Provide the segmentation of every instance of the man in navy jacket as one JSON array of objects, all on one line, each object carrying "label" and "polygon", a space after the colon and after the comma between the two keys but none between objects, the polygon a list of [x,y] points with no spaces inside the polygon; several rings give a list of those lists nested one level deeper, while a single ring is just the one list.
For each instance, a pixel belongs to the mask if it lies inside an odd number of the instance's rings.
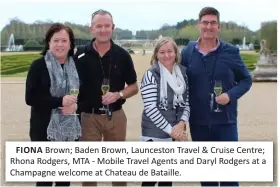
[{"label": "man in navy jacket", "polygon": [[[214,8],[210,7],[206,7],[200,10],[198,27],[200,31],[200,36],[198,40],[191,42],[182,49],[182,64],[187,67],[187,72],[189,83],[190,110],[191,110],[189,123],[191,135],[193,141],[238,141],[237,118],[237,100],[247,92],[252,85],[252,79],[247,68],[242,60],[238,49],[230,44],[218,39],[217,35],[220,30],[219,17],[219,12]],[[201,186],[239,186],[238,182],[201,182]],[[214,94],[214,88],[216,80],[222,82],[222,94],[218,96]],[[214,112],[218,106],[221,112]]]}]

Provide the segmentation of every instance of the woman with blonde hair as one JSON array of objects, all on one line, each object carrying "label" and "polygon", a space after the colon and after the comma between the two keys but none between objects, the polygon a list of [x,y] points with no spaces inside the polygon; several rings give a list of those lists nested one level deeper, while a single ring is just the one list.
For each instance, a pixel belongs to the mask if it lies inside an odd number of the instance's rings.
[{"label": "woman with blonde hair", "polygon": [[[188,81],[185,68],[179,64],[180,58],[180,54],[177,46],[173,39],[169,37],[163,37],[157,41],[151,60],[152,67],[146,71],[143,77],[140,88],[142,97],[144,104],[144,110],[142,114],[142,119],[141,123],[142,129],[141,141],[170,141],[175,140],[182,141],[187,140],[187,136],[185,132],[186,126],[189,120],[190,110],[188,99]],[[153,186],[158,182],[143,182],[141,186]],[[159,182],[159,186],[172,186],[172,182]]]}]

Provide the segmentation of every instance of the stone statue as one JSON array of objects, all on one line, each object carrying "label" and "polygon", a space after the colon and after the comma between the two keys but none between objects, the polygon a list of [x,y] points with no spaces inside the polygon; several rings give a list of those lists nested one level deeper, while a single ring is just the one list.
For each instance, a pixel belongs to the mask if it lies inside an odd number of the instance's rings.
[{"label": "stone statue", "polygon": [[259,54],[262,55],[266,56],[270,55],[270,52],[267,48],[267,44],[266,40],[261,40],[260,45],[260,49]]},{"label": "stone statue", "polygon": [[277,81],[277,56],[276,54],[272,54],[270,50],[267,47],[267,45],[266,40],[261,40],[260,45],[261,48],[259,52],[259,59],[257,63],[255,64],[256,66],[255,70],[252,73],[252,77],[254,81],[265,81],[263,82],[272,81]]},{"label": "stone statue", "polygon": [[277,64],[277,55],[276,53],[272,54],[270,50],[267,47],[267,45],[266,40],[263,40],[260,42],[260,46],[261,48],[259,52],[259,59],[258,64]]}]

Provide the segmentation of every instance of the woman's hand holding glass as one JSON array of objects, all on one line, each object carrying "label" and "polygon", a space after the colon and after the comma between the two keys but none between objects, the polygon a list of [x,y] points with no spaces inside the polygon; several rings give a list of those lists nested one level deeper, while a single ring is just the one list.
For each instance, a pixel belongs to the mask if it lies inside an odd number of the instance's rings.
[{"label": "woman's hand holding glass", "polygon": [[75,113],[77,109],[77,104],[75,103],[72,104],[68,106],[60,107],[58,108],[61,109],[62,114],[65,115],[78,115],[76,114]]},{"label": "woman's hand holding glass", "polygon": [[63,114],[64,115],[78,115],[75,113],[77,109],[77,97],[79,93],[79,89],[70,89],[70,95],[67,95],[63,97],[63,101],[62,103],[63,107],[59,107],[59,108]]},{"label": "woman's hand holding glass", "polygon": [[77,103],[77,97],[75,96],[70,95],[66,95],[63,97],[62,106],[64,107],[69,106],[75,103]]}]

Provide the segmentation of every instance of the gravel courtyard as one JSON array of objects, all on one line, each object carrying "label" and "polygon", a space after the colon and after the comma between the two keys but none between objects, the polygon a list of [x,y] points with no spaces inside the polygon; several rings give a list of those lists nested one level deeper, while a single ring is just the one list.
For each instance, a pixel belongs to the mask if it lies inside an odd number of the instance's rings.
[{"label": "gravel courtyard", "polygon": [[[241,183],[241,186],[276,186],[277,173],[277,113],[276,115],[277,109],[277,83],[253,83],[251,90],[243,97],[239,101],[239,139],[242,141],[252,141],[256,140],[263,141],[274,141],[274,183]],[[26,105],[24,100],[25,84],[25,78],[2,78],[1,81],[1,155],[2,159],[1,170],[1,186],[34,186],[34,183],[5,183],[4,172],[5,163],[4,160],[4,145],[6,140],[29,140],[28,132],[29,130],[29,124],[30,108]],[[143,106],[140,94],[137,95],[127,100],[127,101],[124,107],[128,120],[127,135],[127,140],[138,140],[140,135],[140,123]],[[145,56],[135,55],[133,57],[138,76],[138,81],[140,81],[144,72],[148,69],[149,65],[150,55]],[[174,186],[198,186],[200,183],[175,183]],[[141,183],[128,183],[128,186],[139,186]],[[73,183],[72,186],[80,186],[80,183]],[[108,186],[108,183],[100,183],[100,185]]]}]

